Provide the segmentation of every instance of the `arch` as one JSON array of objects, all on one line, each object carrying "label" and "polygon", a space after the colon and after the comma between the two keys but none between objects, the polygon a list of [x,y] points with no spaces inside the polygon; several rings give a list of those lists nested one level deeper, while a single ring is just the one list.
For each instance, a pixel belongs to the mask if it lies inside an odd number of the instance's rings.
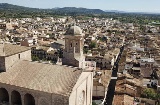
[{"label": "arch", "polygon": [[24,105],[35,105],[35,101],[34,97],[30,94],[26,93],[28,94],[25,94],[24,99]]},{"label": "arch", "polygon": [[0,103],[9,103],[9,96],[8,91],[4,88],[0,88]]},{"label": "arch", "polygon": [[11,97],[11,102],[12,104],[10,105],[16,105],[14,104],[18,105],[22,105],[21,96],[19,92],[14,90],[13,92],[12,90]]}]

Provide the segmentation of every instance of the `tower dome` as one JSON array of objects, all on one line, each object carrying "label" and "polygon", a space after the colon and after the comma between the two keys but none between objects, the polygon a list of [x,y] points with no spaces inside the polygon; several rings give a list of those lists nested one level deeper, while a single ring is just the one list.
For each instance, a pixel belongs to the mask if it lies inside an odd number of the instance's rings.
[{"label": "tower dome", "polygon": [[70,35],[74,36],[79,35],[77,36],[82,35],[82,31],[80,27],[76,26],[72,26],[66,31],[65,35]]}]

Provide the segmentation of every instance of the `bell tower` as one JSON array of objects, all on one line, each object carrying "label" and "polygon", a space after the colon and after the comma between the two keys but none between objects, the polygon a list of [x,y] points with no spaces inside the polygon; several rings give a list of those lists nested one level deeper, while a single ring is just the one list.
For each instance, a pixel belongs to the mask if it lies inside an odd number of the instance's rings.
[{"label": "bell tower", "polygon": [[67,65],[81,68],[84,68],[85,57],[84,57],[83,53],[84,37],[83,39],[84,34],[83,34],[81,29],[79,28],[81,27],[76,26],[72,26],[66,31],[65,36],[65,49],[63,53],[63,57],[62,62],[63,65]]}]

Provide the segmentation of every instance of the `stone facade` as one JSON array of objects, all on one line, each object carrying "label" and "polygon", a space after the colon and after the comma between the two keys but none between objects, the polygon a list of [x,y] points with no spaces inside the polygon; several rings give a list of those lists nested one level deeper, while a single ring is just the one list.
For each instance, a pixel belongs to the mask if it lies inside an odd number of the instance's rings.
[{"label": "stone facade", "polygon": [[[44,105],[45,102],[45,105],[52,105],[51,103],[52,101],[50,97],[53,96],[49,93],[47,93],[33,90],[20,87],[13,86],[5,84],[0,83],[0,92],[2,89],[6,89],[8,93],[8,96],[6,93],[6,97],[7,95],[9,99],[9,103],[11,104],[15,104],[28,105],[26,104],[27,102],[25,101],[31,101],[29,100],[25,100],[25,98],[24,98],[26,94],[31,94],[29,95],[33,96],[35,103],[34,105]],[[18,99],[16,99],[17,101],[15,102],[13,102],[13,99],[14,97],[12,97],[14,93],[11,92],[15,91],[19,93],[21,97],[17,97],[19,96],[15,97]],[[17,103],[20,102],[21,99],[21,103]],[[0,101],[4,101],[2,100],[0,100]]]},{"label": "stone facade", "polygon": [[[92,80],[93,76],[93,73],[89,72],[83,72],[76,84],[73,89],[71,94],[69,98],[69,105],[92,105],[92,92],[93,84],[92,86],[93,82],[93,78]],[[81,95],[84,94],[84,96]]]},{"label": "stone facade", "polygon": [[[0,63],[1,61],[0,69],[7,72],[0,74],[0,104],[13,105],[17,104],[20,105],[92,105],[92,99],[93,77],[93,70],[94,70],[96,66],[95,62],[87,62],[85,61],[85,57],[83,54],[83,38],[82,34],[78,34],[82,32],[81,31],[78,27],[78,31],[74,32],[74,27],[72,27],[72,29],[68,32],[72,34],[75,33],[76,35],[75,36],[71,35],[66,36],[66,45],[64,53],[64,57],[62,60],[63,65],[59,65],[43,64],[35,62],[30,62],[27,60],[31,60],[31,50],[29,50],[17,53],[7,56],[0,56]],[[86,66],[89,69],[85,69]],[[80,68],[84,68],[84,70],[82,69],[78,69]],[[69,67],[71,66],[76,66],[74,67]],[[64,65],[68,65],[69,66],[64,66]]]},{"label": "stone facade", "polygon": [[9,68],[13,66],[17,61],[22,60],[27,60],[31,61],[31,50],[28,50],[26,51],[12,55],[8,56],[0,56],[0,71],[2,72],[8,70],[9,70]]},{"label": "stone facade", "polygon": [[63,57],[62,64],[64,65],[68,65],[76,67],[83,68],[85,67],[85,58],[83,54],[83,50],[84,40],[82,32],[81,34],[80,32],[77,36],[78,31],[77,33],[72,33],[72,31],[76,31],[76,27],[74,30],[68,29],[71,30],[67,32],[70,32],[66,34],[68,35],[65,35],[65,49],[63,53]]},{"label": "stone facade", "polygon": [[[24,87],[19,87],[11,85],[0,83],[0,94],[4,94],[3,97],[5,96],[5,98],[1,99],[2,95],[0,95],[0,103],[1,101],[4,102],[4,100],[7,104],[7,99],[9,99],[8,102],[14,104],[29,105],[26,103],[31,101],[29,100],[25,100],[25,95],[28,94],[32,96],[34,100],[34,101],[33,105],[92,105],[92,88],[93,80],[92,82],[93,74],[94,73],[88,72],[83,72],[81,76],[79,78],[77,82],[73,88],[71,93],[69,97],[68,96],[64,96],[57,94],[44,92],[30,89],[22,88]],[[19,96],[17,95],[12,92],[15,91],[21,95]],[[3,89],[7,90],[7,94],[6,92],[5,94],[2,89]],[[13,101],[13,98],[14,98],[16,97],[16,101]],[[80,96],[83,94],[84,94],[84,96]],[[22,103],[17,103],[20,102]],[[16,96],[14,97],[12,96]]]},{"label": "stone facade", "polygon": [[86,56],[85,60],[86,58],[86,61],[95,61],[96,62],[96,66],[101,68],[104,69],[102,68],[107,69],[111,69],[113,67],[114,63],[114,57],[110,58],[106,58],[99,56],[101,57],[97,56]]}]

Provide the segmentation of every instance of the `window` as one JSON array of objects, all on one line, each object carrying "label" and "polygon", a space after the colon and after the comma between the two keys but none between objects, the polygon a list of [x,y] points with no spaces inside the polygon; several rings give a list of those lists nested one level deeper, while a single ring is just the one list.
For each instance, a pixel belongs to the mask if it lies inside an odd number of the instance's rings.
[{"label": "window", "polygon": [[72,43],[70,45],[72,48]]},{"label": "window", "polygon": [[20,54],[18,54],[19,60],[20,58]]},{"label": "window", "polygon": [[92,66],[93,67],[94,67],[93,63]]}]

